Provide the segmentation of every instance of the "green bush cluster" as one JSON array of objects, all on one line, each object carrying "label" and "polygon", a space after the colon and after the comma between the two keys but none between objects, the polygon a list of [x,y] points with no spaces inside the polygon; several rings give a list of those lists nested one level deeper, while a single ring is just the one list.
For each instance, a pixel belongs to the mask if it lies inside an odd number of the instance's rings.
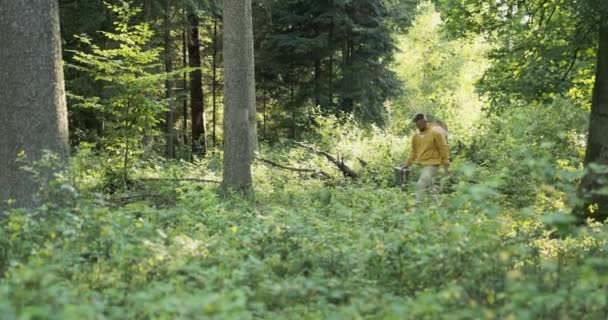
[{"label": "green bush cluster", "polygon": [[[567,100],[555,100],[550,110],[558,116],[547,117],[548,105],[506,111],[499,117],[490,117],[479,124],[471,144],[452,148],[452,178],[446,192],[415,204],[412,183],[404,188],[394,186],[392,167],[402,164],[409,150],[410,136],[399,136],[377,127],[361,128],[352,117],[317,117],[317,131],[306,136],[303,142],[335,156],[359,174],[357,179],[344,178],[340,170],[322,155],[287,140],[261,146],[257,159],[268,159],[289,167],[309,169],[317,172],[299,172],[281,169],[260,160],[253,163],[254,196],[221,195],[219,184],[222,169],[220,152],[210,153],[205,159],[189,162],[146,156],[134,160],[126,180],[114,175],[122,170],[121,156],[82,143],[72,160],[71,171],[58,173],[37,196],[39,208],[11,210],[0,222],[0,314],[7,319],[276,319],[604,319],[608,313],[607,289],[608,279],[608,239],[605,225],[597,223],[575,228],[569,210],[577,204],[576,185],[582,174],[580,165],[584,143],[585,111],[574,108]],[[50,154],[43,161],[25,166],[33,174],[55,164]],[[198,178],[208,182],[179,179]]]},{"label": "green bush cluster", "polygon": [[[146,181],[131,192],[156,192],[162,195],[123,202],[121,197],[98,194],[94,176],[105,163],[85,161],[92,153],[83,152],[82,158],[76,156],[72,173],[64,175],[66,185],[73,181],[78,191],[71,202],[57,206],[52,199],[35,210],[12,210],[0,226],[1,257],[0,312],[5,319],[247,319],[258,318],[321,319],[604,319],[608,311],[606,296],[608,275],[606,226],[598,224],[575,230],[565,237],[555,237],[563,217],[538,207],[517,211],[503,206],[503,181],[463,161],[454,173],[458,181],[452,193],[431,198],[423,205],[416,206],[410,191],[366,181],[324,180],[259,164],[255,165],[256,193],[253,197],[221,196],[217,185],[186,181]],[[196,166],[151,160],[137,165],[133,177],[168,177],[204,176],[217,179],[218,166],[212,157]],[[264,155],[288,160],[301,149],[279,149]]]},{"label": "green bush cluster", "polygon": [[490,116],[480,123],[475,141],[467,146],[464,153],[468,160],[490,172],[505,176],[505,183],[501,190],[516,207],[524,207],[533,204],[539,192],[539,188],[546,180],[549,170],[556,169],[574,172],[581,169],[586,143],[586,132],[588,128],[588,112],[582,109],[568,99],[557,99],[548,105],[534,104],[526,107],[508,109],[499,115]]}]

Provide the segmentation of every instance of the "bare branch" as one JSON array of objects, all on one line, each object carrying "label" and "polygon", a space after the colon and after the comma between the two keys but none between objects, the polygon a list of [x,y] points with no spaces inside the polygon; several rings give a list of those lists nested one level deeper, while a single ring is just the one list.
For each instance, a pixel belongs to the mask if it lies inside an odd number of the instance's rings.
[{"label": "bare branch", "polygon": [[325,172],[318,170],[302,168],[287,167],[271,160],[266,159],[262,158],[256,158],[256,160],[263,162],[272,166],[291,171],[299,172],[303,172],[319,174],[327,178],[331,178],[331,176]]},{"label": "bare branch", "polygon": [[160,181],[175,182],[188,181],[204,183],[221,183],[221,181],[205,179],[187,178],[141,178],[139,179],[133,179],[130,181]]},{"label": "bare branch", "polygon": [[309,146],[299,142],[293,141],[294,144],[312,151],[318,154],[326,157],[329,161],[333,163],[341,170],[344,175],[349,177],[353,179],[357,179],[359,175],[350,168],[346,165],[342,159],[337,159],[325,151],[319,150],[313,146]]}]

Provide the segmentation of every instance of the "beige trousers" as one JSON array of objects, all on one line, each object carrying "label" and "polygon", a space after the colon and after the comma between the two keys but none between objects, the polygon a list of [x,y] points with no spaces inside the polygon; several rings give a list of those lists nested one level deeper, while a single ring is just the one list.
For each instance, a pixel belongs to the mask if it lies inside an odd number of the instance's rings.
[{"label": "beige trousers", "polygon": [[417,185],[416,198],[418,202],[422,201],[426,192],[432,190],[433,180],[437,174],[439,166],[435,166],[431,165],[432,166],[423,166],[421,172]]}]

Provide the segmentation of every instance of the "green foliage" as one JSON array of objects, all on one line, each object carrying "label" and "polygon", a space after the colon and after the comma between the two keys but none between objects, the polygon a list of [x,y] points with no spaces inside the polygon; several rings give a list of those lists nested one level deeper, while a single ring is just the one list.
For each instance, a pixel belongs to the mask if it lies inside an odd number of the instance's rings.
[{"label": "green foliage", "polygon": [[34,190],[33,198],[35,205],[50,204],[57,206],[68,206],[74,201],[78,194],[69,178],[68,173],[66,169],[67,165],[65,157],[47,150],[43,150],[41,157],[34,161],[30,160],[25,152],[20,152],[16,160],[19,165],[19,169],[26,173],[36,186],[38,190]]},{"label": "green foliage", "polygon": [[[158,197],[126,204],[113,197],[103,201],[81,189],[76,202],[66,206],[45,206],[31,210],[13,210],[0,224],[0,310],[7,318],[98,319],[284,318],[313,319],[331,317],[341,319],[364,318],[408,319],[579,318],[601,319],[608,307],[604,294],[608,278],[606,226],[596,224],[559,239],[551,236],[569,216],[538,213],[522,214],[500,206],[500,182],[477,175],[473,166],[463,166],[454,173],[460,181],[451,195],[443,195],[422,207],[413,207],[413,196],[396,188],[380,188],[372,184],[327,186],[321,181],[258,165],[255,171],[258,181],[271,181],[258,184],[255,198],[221,197],[219,188],[192,182],[146,182],[149,188],[176,200],[167,207],[159,207]],[[137,177],[162,177],[212,174],[217,170],[211,160],[196,168],[187,164],[151,162],[138,165]],[[86,176],[95,174],[84,167],[100,165],[89,152],[76,157],[73,174],[86,186]]]},{"label": "green foliage", "polygon": [[[401,165],[407,155],[410,145],[408,136],[396,136],[388,130],[373,126],[361,126],[352,115],[339,117],[335,116],[323,116],[317,114],[312,118],[316,125],[316,130],[304,136],[304,140],[320,151],[326,152],[351,168],[358,173],[362,182],[385,186],[394,184],[392,167]],[[325,156],[303,148],[295,148],[287,139],[283,145],[286,149],[284,153],[277,155],[276,151],[269,155],[279,163],[289,164],[293,167],[317,168],[329,174],[335,179],[341,180],[343,174],[336,165],[328,161]],[[272,150],[281,150],[281,145],[276,144]],[[263,151],[262,157],[266,157]]]},{"label": "green foliage", "polygon": [[[581,200],[576,187],[584,173],[581,169],[587,121],[586,104],[579,100],[587,95],[589,80],[585,65],[577,65],[573,85],[559,86],[562,96],[540,94],[548,100],[512,92],[528,89],[519,78],[506,88],[503,111],[479,116],[483,101],[474,93],[472,84],[489,63],[481,57],[488,45],[476,38],[456,40],[446,38],[443,23],[429,2],[421,5],[410,32],[399,39],[403,53],[395,70],[405,82],[408,96],[391,104],[390,127],[361,126],[362,112],[314,107],[306,111],[281,107],[291,93],[284,85],[294,85],[293,103],[314,99],[312,63],[319,53],[323,63],[340,58],[342,47],[326,53],[327,31],[313,28],[340,21],[335,43],[343,45],[356,40],[365,66],[377,66],[375,44],[391,52],[390,42],[372,27],[402,29],[398,19],[379,27],[377,17],[386,17],[385,9],[406,6],[408,1],[367,2],[342,0],[329,2],[269,1],[271,8],[283,8],[268,34],[289,55],[265,56],[265,76],[262,87],[266,96],[274,95],[270,115],[275,124],[290,116],[303,126],[314,124],[315,131],[300,134],[304,141],[345,163],[359,174],[356,181],[346,177],[323,156],[278,137],[271,147],[262,143],[258,157],[310,171],[289,171],[259,161],[253,164],[254,196],[222,195],[217,181],[222,177],[221,151],[193,163],[169,160],[149,154],[140,158],[143,135],[153,131],[163,109],[159,84],[166,76],[155,73],[158,49],[144,49],[152,34],[146,25],[129,23],[139,13],[125,2],[110,8],[119,19],[115,32],[101,33],[114,45],[103,49],[84,36],[80,38],[88,49],[74,53],[79,68],[97,79],[107,90],[98,97],[71,95],[79,107],[93,109],[105,115],[109,131],[98,144],[80,144],[71,159],[71,169],[50,177],[43,172],[57,165],[51,154],[36,163],[21,162],[41,183],[38,208],[4,211],[0,220],[0,314],[6,319],[285,319],[604,319],[608,313],[608,231],[605,224],[595,222],[576,227],[571,211]],[[452,143],[452,177],[446,191],[416,205],[411,182],[404,189],[394,186],[392,167],[402,164],[409,150],[410,112],[419,109],[435,114],[450,125],[450,141],[466,141],[466,145]],[[480,18],[465,23],[498,22],[510,2],[498,1],[483,5]],[[491,37],[521,39],[537,35],[498,32]],[[564,23],[564,35],[572,31],[570,16],[557,14],[555,18]],[[336,79],[352,80],[343,66],[336,66]],[[369,105],[379,103],[383,93],[369,97]],[[607,168],[590,165],[589,170],[603,174]],[[542,43],[537,46],[543,55],[553,51]],[[493,66],[514,62],[502,56]],[[570,3],[547,0],[547,7]],[[332,3],[332,14],[320,14]],[[299,77],[286,79],[286,69]],[[509,83],[496,80],[494,89]],[[316,24],[307,23],[312,11]],[[525,107],[513,108],[525,100]],[[339,107],[333,100],[327,106]]]},{"label": "green foliage", "polygon": [[490,98],[492,107],[496,109],[504,109],[514,104],[521,105],[529,101],[544,102],[571,90],[583,93],[585,100],[590,100],[590,87],[586,80],[593,76],[597,52],[598,22],[606,12],[605,4],[594,1],[533,0],[520,3],[512,1],[499,1],[489,2],[481,0],[440,0],[441,6],[446,16],[450,32],[459,36],[473,33],[483,35],[494,46],[489,56],[493,62],[484,75],[478,88]]},{"label": "green foliage", "polygon": [[291,128],[291,138],[295,138],[294,132],[303,127],[311,127],[306,115],[312,108],[320,107],[324,114],[354,113],[357,118],[368,123],[383,124],[385,116],[384,102],[399,92],[399,86],[394,74],[389,68],[395,48],[388,21],[391,16],[388,4],[384,1],[337,1],[318,0],[314,1],[271,1],[254,5],[254,29],[256,33],[256,74],[258,88],[268,92],[277,105],[274,114],[281,117],[282,127]]},{"label": "green foliage", "polygon": [[[587,112],[566,99],[557,99],[550,105],[532,105],[525,108],[515,108],[506,111],[499,116],[489,116],[482,122],[480,131],[466,152],[468,158],[475,163],[484,167],[491,172],[501,172],[507,180],[503,190],[514,202],[516,206],[526,206],[535,200],[539,195],[542,184],[547,178],[554,179],[549,172],[552,168],[573,172],[582,169],[582,162],[586,144]],[[576,180],[570,180],[570,186],[574,188]]]},{"label": "green foliage", "polygon": [[398,44],[400,51],[396,56],[395,70],[405,85],[405,94],[390,102],[390,125],[395,132],[409,132],[411,128],[411,117],[417,112],[423,112],[445,121],[450,134],[467,143],[474,134],[473,128],[480,117],[484,102],[475,92],[475,84],[488,66],[488,61],[484,56],[489,46],[479,37],[451,40],[446,35],[445,24],[431,2],[422,2],[418,7],[415,20],[407,34],[399,37]]},{"label": "green foliage", "polygon": [[102,144],[117,156],[113,161],[120,161],[113,170],[119,180],[126,184],[131,160],[141,153],[140,143],[145,135],[149,137],[156,135],[161,113],[167,109],[162,100],[162,81],[170,75],[157,73],[160,48],[146,48],[153,34],[147,23],[131,24],[131,21],[142,9],[130,7],[130,1],[121,1],[119,5],[105,4],[116,16],[114,23],[114,32],[101,32],[105,39],[115,45],[106,50],[93,43],[87,35],[78,37],[87,51],[74,51],[73,60],[77,63],[74,67],[87,73],[105,86],[105,94],[98,98],[84,98],[71,95],[84,103],[75,104],[76,107],[95,108],[104,113],[105,129]]},{"label": "green foliage", "polygon": [[[260,156],[294,167],[325,170],[332,178],[278,169],[261,162],[254,164],[255,196],[247,199],[236,196],[221,197],[219,185],[172,179],[193,177],[218,180],[221,175],[221,153],[194,164],[149,158],[135,162],[129,194],[101,194],[110,157],[84,144],[72,161],[72,171],[64,176],[77,188],[73,201],[58,206],[55,199],[35,210],[12,210],[0,224],[0,313],[16,318],[39,317],[53,319],[105,318],[110,319],[273,318],[496,319],[580,318],[601,319],[608,310],[605,294],[608,277],[606,225],[595,223],[582,228],[572,226],[569,211],[576,203],[575,181],[583,175],[578,171],[585,110],[574,108],[568,100],[559,100],[550,107],[556,117],[544,117],[549,106],[539,105],[506,111],[502,117],[487,118],[465,155],[453,158],[454,184],[450,193],[441,194],[416,207],[412,190],[391,187],[392,167],[404,161],[410,137],[394,136],[390,131],[359,127],[353,117],[316,117],[319,131],[306,137],[321,149],[338,156],[361,175],[355,183],[344,179],[336,168],[323,157],[285,141],[271,148],[263,144]],[[49,186],[50,192],[61,185]]]}]

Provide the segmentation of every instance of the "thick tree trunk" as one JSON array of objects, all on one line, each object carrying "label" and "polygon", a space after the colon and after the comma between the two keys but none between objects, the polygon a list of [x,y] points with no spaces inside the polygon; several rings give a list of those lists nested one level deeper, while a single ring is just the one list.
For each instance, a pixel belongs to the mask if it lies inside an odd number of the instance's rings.
[{"label": "thick tree trunk", "polygon": [[[608,17],[604,16],[601,20],[598,54],[595,82],[593,92],[588,139],[585,160],[585,167],[591,169],[589,165],[593,163],[603,165],[608,165]],[[580,212],[584,218],[589,217],[599,221],[605,221],[608,217],[608,195],[604,194],[599,194],[597,192],[608,185],[608,175],[591,171],[582,181],[580,187],[580,191],[581,195],[585,196],[585,205]]]},{"label": "thick tree trunk", "polygon": [[7,199],[14,199],[13,205],[28,206],[35,205],[31,197],[40,187],[27,173],[19,169],[19,165],[15,161],[19,153],[24,150],[29,160],[38,160],[45,149],[57,153],[63,157],[67,157],[68,149],[68,126],[62,65],[58,2],[46,0],[0,0],[0,114],[0,135],[2,139],[0,150],[0,209],[7,208]]},{"label": "thick tree trunk", "polygon": [[242,193],[249,193],[252,189],[251,164],[253,151],[258,138],[252,135],[251,118],[255,119],[255,91],[251,0],[225,0],[223,20],[224,30],[224,62],[225,100],[224,123],[224,157],[223,186],[225,190],[236,190]]},{"label": "thick tree trunk", "polygon": [[[165,97],[168,102],[168,111],[166,117],[166,128],[167,148],[166,153],[168,158],[175,158],[175,130],[174,126],[175,120],[175,115],[173,105],[170,100],[172,96],[172,81],[168,79],[165,82]],[[167,73],[172,72],[172,61],[173,55],[171,33],[171,23],[170,18],[171,4],[171,0],[165,0],[164,25],[164,56],[165,70]]]},{"label": "thick tree trunk", "polygon": [[196,69],[190,73],[190,91],[191,109],[192,143],[192,156],[205,156],[207,147],[206,142],[205,117],[204,113],[201,63],[200,48],[200,42],[198,28],[198,19],[194,13],[188,16],[191,29],[189,47],[189,66]]}]

